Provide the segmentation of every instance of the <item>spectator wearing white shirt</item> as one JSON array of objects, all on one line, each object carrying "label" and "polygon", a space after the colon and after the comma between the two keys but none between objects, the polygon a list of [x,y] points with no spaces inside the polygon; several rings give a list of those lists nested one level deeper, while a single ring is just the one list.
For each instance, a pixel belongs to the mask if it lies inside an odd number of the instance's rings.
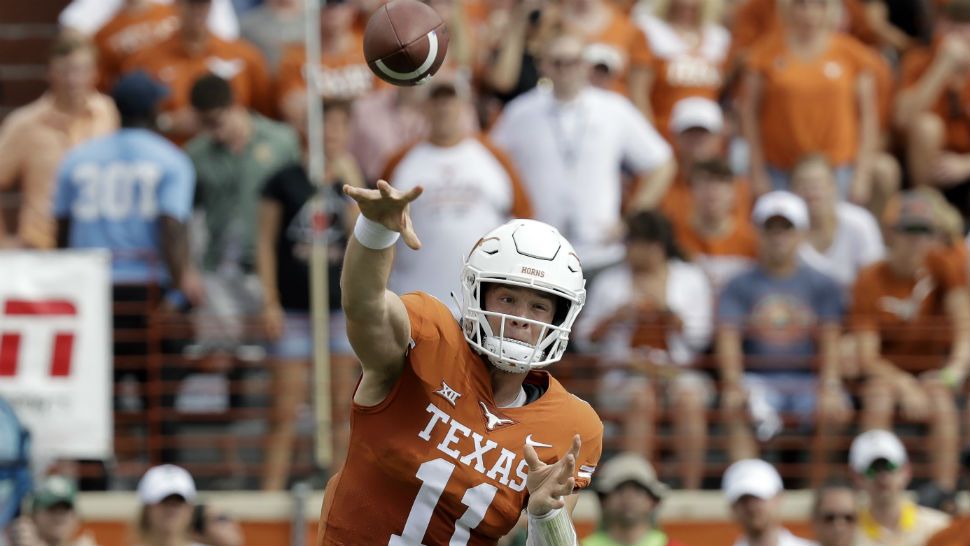
[{"label": "spectator wearing white shirt", "polygon": [[782,480],[773,466],[761,459],[743,459],[734,463],[726,470],[722,480],[722,489],[726,498],[730,505],[733,518],[744,534],[734,542],[734,546],[816,546],[815,543],[794,535],[781,524],[780,516],[783,488]]},{"label": "spectator wearing white shirt", "polygon": [[425,189],[422,198],[411,204],[414,227],[422,242],[421,252],[400,252],[396,258],[390,278],[390,288],[399,292],[421,290],[436,297],[457,312],[451,293],[459,293],[462,258],[481,236],[481,230],[500,226],[511,218],[528,218],[532,216],[532,208],[514,167],[505,154],[479,135],[469,132],[461,114],[470,104],[470,87],[466,81],[447,75],[439,75],[426,86],[427,96],[424,106],[429,128],[428,136],[390,159],[383,177],[394,187],[405,192],[419,185]]},{"label": "spectator wearing white shirt", "polygon": [[[642,210],[656,207],[669,187],[676,169],[669,146],[629,100],[616,93],[592,87],[589,82],[589,65],[583,58],[584,41],[575,35],[564,34],[552,39],[543,50],[540,62],[541,72],[551,80],[553,86],[541,86],[522,95],[509,103],[493,129],[492,136],[497,145],[507,151],[521,173],[527,190],[535,207],[536,219],[554,225],[575,244],[577,252],[584,256],[584,270],[593,271],[617,262],[623,257],[623,247],[619,239],[622,209]],[[636,176],[637,192],[630,203],[622,203],[621,166],[629,168]]]},{"label": "spectator wearing white shirt", "polygon": [[865,267],[882,259],[886,253],[878,223],[869,211],[851,203],[839,200],[837,185],[833,171],[825,157],[819,154],[812,154],[803,158],[792,170],[792,190],[803,198],[808,208],[810,224],[805,243],[800,249],[800,255],[805,262],[833,278],[847,291],[851,288],[859,271]]},{"label": "spectator wearing white shirt", "polygon": [[[583,318],[576,326],[576,336],[583,346],[596,349],[597,354],[622,365],[604,374],[601,385],[604,397],[616,402],[618,393],[630,406],[624,426],[625,448],[650,458],[652,433],[653,391],[667,392],[677,442],[677,458],[682,462],[680,475],[683,488],[694,489],[701,486],[707,432],[705,409],[713,400],[713,386],[709,377],[689,368],[699,352],[707,347],[712,335],[713,296],[707,277],[698,266],[685,261],[674,239],[673,230],[668,220],[659,211],[641,211],[626,219],[626,260],[601,272],[594,279]],[[630,371],[645,368],[660,372],[653,376],[669,378],[660,389],[637,379],[643,375]]]}]

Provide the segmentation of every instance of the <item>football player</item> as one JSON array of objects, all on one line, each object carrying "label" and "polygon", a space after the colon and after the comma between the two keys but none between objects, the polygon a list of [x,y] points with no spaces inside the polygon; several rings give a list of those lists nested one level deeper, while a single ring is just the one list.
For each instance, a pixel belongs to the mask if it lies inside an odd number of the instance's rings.
[{"label": "football player", "polygon": [[568,241],[549,225],[529,220],[514,220],[486,234],[467,255],[461,275],[460,322],[442,302],[420,292],[400,296],[386,289],[395,244],[400,237],[414,251],[421,247],[409,216],[408,205],[422,193],[420,186],[403,193],[381,180],[376,189],[345,187],[345,192],[360,205],[361,214],[346,252],[341,282],[349,338],[364,370],[353,399],[351,436],[346,465],[328,483],[321,515],[320,545],[456,546],[493,545],[515,525],[523,509],[527,514],[530,546],[573,546],[578,543],[571,519],[577,490],[588,485],[602,450],[602,423],[589,405],[571,394],[542,368],[561,359],[571,328],[586,298],[580,262]]}]

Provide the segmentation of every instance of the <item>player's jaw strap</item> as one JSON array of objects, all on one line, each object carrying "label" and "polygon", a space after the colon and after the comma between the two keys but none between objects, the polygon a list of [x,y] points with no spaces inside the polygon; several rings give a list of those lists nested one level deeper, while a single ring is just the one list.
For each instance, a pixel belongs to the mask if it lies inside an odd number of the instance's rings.
[{"label": "player's jaw strap", "polygon": [[577,546],[577,537],[572,523],[567,511],[562,508],[557,508],[541,516],[535,516],[529,512],[528,517],[528,529],[527,546]]}]

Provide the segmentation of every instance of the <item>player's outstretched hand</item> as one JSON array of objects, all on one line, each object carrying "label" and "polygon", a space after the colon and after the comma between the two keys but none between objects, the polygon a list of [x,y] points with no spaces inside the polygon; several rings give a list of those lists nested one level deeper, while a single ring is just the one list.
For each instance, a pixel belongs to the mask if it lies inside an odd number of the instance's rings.
[{"label": "player's outstretched hand", "polygon": [[417,186],[406,192],[399,191],[383,180],[378,180],[376,189],[368,189],[355,187],[348,185],[344,185],[344,193],[356,201],[362,214],[371,221],[381,224],[387,229],[400,233],[405,243],[414,250],[418,250],[422,246],[413,228],[409,213],[409,204],[420,196],[423,191],[423,187]]},{"label": "player's outstretched hand", "polygon": [[531,445],[525,445],[524,454],[528,466],[527,483],[527,488],[530,494],[527,508],[529,513],[535,516],[541,516],[554,509],[563,507],[565,503],[563,497],[572,493],[575,485],[574,475],[581,442],[579,435],[575,435],[571,448],[567,454],[554,464],[546,464],[539,459],[535,450]]}]

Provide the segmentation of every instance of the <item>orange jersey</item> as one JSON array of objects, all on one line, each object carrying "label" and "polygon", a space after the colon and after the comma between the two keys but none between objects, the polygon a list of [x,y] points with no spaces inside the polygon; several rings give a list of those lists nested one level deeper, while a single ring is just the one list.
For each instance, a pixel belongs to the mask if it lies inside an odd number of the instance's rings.
[{"label": "orange jersey", "polygon": [[587,51],[594,52],[598,50],[619,61],[619,65],[613,80],[612,90],[624,94],[628,94],[627,77],[631,66],[646,66],[650,64],[651,56],[644,33],[627,15],[610,5],[611,17],[610,21],[599,33],[587,35]]},{"label": "orange jersey", "polygon": [[904,369],[921,369],[928,358],[946,356],[950,343],[950,325],[945,313],[944,300],[949,290],[967,286],[966,269],[955,267],[945,248],[930,252],[923,271],[915,278],[899,278],[884,260],[860,271],[853,290],[853,305],[850,322],[853,331],[875,331],[881,335],[881,355]]},{"label": "orange jersey", "polygon": [[[960,85],[950,87],[941,93],[932,107],[932,111],[943,121],[945,128],[945,148],[950,151],[961,153],[970,153],[970,78],[965,78]],[[914,87],[919,81],[932,64],[937,53],[938,42],[932,47],[920,48],[908,52],[903,58],[901,70],[900,83],[902,88]]]},{"label": "orange jersey", "polygon": [[670,140],[669,119],[674,106],[680,100],[694,96],[705,97],[716,102],[723,82],[723,65],[731,38],[724,27],[710,25],[705,27],[699,44],[692,46],[685,42],[670,25],[654,16],[642,19],[641,25],[648,39],[652,80],[650,101],[656,129]]},{"label": "orange jersey", "polygon": [[[746,0],[735,11],[734,22],[731,30],[733,39],[732,48],[735,51],[747,49],[769,35],[780,33],[783,25],[777,6],[777,0]],[[878,39],[867,22],[863,0],[843,0],[843,6],[847,24],[842,29],[867,44],[876,44]]]},{"label": "orange jersey", "polygon": [[[661,210],[674,225],[689,225],[694,212],[694,197],[689,183],[678,173],[668,190],[661,201],[660,206]],[[753,201],[753,197],[748,180],[734,180],[735,196],[734,219],[741,224],[749,224]]]},{"label": "orange jersey", "polygon": [[739,219],[740,213],[736,213],[732,219],[730,231],[717,238],[699,232],[690,215],[677,214],[672,217],[672,223],[676,239],[682,251],[705,272],[715,293],[719,292],[734,276],[755,264],[758,253],[758,243],[757,234],[747,215]]},{"label": "orange jersey", "polygon": [[950,526],[943,529],[929,539],[926,546],[970,546],[970,516],[965,516],[953,521]]},{"label": "orange jersey", "polygon": [[424,293],[416,293],[402,297],[411,321],[411,346],[402,374],[384,401],[373,407],[352,406],[350,447],[344,467],[328,483],[322,510],[317,546],[350,545],[493,545],[513,528],[527,502],[527,467],[522,447],[529,441],[543,461],[551,463],[568,453],[574,434],[579,434],[583,443],[577,462],[576,487],[586,487],[601,455],[603,426],[592,407],[568,392],[545,371],[531,372],[525,382],[547,387],[541,397],[522,407],[498,409],[493,400],[488,365],[467,345],[460,327],[445,305]]},{"label": "orange jersey", "polygon": [[170,88],[170,95],[163,106],[166,111],[173,111],[190,106],[189,96],[191,88],[198,78],[210,72],[230,81],[237,103],[265,114],[272,113],[271,93],[272,89],[265,61],[258,49],[243,41],[226,41],[211,35],[204,50],[194,55],[186,51],[179,36],[175,35],[155,47],[143,50],[126,61],[123,68],[125,72],[141,68]]},{"label": "orange jersey", "polygon": [[[363,35],[355,32],[352,42],[342,53],[333,55],[323,54],[321,58],[321,66],[318,76],[323,97],[337,99],[354,99],[369,92],[379,85],[379,81],[367,65],[363,52]],[[306,90],[307,86],[304,70],[306,59],[305,47],[301,44],[295,44],[286,48],[280,63],[277,88],[277,103],[282,105],[289,93]]]},{"label": "orange jersey", "polygon": [[146,8],[137,10],[123,9],[96,33],[93,40],[98,49],[99,89],[110,90],[116,80],[120,75],[125,62],[132,56],[144,50],[152,48],[171,37],[181,27],[176,8],[170,4],[149,3]]},{"label": "orange jersey", "polygon": [[832,35],[824,52],[812,60],[805,60],[792,51],[784,37],[777,35],[760,43],[752,50],[749,60],[750,69],[762,76],[760,118],[761,143],[766,163],[785,170],[791,169],[801,157],[809,153],[823,153],[833,165],[840,166],[854,161],[858,150],[860,129],[857,87],[858,78],[863,74],[871,74],[872,59],[866,47],[849,36],[837,33]]}]

